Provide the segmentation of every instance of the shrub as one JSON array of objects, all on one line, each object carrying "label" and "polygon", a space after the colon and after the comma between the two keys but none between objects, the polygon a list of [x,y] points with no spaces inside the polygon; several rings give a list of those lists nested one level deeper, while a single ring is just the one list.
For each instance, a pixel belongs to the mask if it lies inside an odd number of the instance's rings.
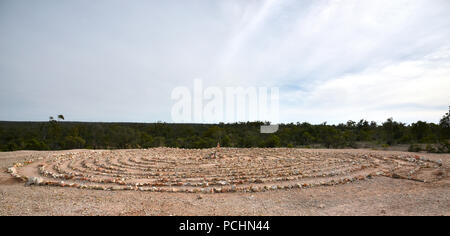
[{"label": "shrub", "polygon": [[411,144],[408,149],[409,152],[418,152],[422,151],[422,149],[419,145],[415,144]]},{"label": "shrub", "polygon": [[436,148],[432,145],[431,144],[427,144],[425,150],[430,153],[434,153],[437,152]]}]

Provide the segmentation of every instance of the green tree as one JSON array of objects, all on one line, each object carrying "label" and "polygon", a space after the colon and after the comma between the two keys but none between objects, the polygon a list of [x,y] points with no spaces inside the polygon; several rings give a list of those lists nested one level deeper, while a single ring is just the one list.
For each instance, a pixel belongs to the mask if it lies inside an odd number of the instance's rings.
[{"label": "green tree", "polygon": [[443,139],[450,139],[450,107],[449,105],[449,110],[442,118],[439,123],[440,129],[440,138]]},{"label": "green tree", "polygon": [[75,149],[84,148],[86,143],[86,142],[83,138],[76,136],[66,136],[64,139],[64,148],[67,149]]},{"label": "green tree", "polygon": [[260,146],[270,148],[276,147],[279,147],[280,145],[280,140],[278,136],[274,134],[272,134],[263,142],[264,143]]},{"label": "green tree", "polygon": [[430,133],[431,131],[429,126],[426,122],[420,121],[417,122],[412,124],[411,126],[411,130],[414,138],[417,142],[422,143],[429,142],[432,140],[429,140]]}]

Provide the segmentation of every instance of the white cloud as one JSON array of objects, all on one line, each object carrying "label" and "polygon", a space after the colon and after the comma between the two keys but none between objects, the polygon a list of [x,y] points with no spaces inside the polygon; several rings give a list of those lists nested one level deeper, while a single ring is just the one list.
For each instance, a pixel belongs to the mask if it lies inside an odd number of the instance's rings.
[{"label": "white cloud", "polygon": [[[450,44],[450,2],[446,0],[376,0],[357,0],[335,1],[327,0],[301,1],[297,0],[199,1],[195,4],[182,1],[135,1],[125,4],[121,1],[101,0],[92,3],[88,1],[62,2],[46,1],[21,3],[17,1],[5,0],[0,8],[0,105],[2,120],[41,120],[56,112],[65,114],[68,119],[93,121],[170,121],[171,106],[175,103],[170,98],[171,90],[179,86],[192,86],[194,78],[203,78],[205,86],[279,86],[281,95],[286,94],[280,103],[281,121],[309,121],[314,122],[365,118],[373,120],[384,119],[390,116],[407,121],[421,119],[436,121],[436,114],[444,113],[449,100],[444,91],[448,84],[448,51],[442,48]],[[331,116],[322,111],[332,108],[334,112]]]},{"label": "white cloud", "polygon": [[308,91],[294,92],[284,94],[285,99],[298,102],[295,108],[287,108],[284,113],[287,118],[306,114],[316,120],[331,120],[335,122],[345,122],[346,120],[363,118],[381,121],[392,116],[398,120],[411,122],[419,120],[438,121],[450,103],[450,50],[446,47],[436,52],[418,59],[403,61],[386,65],[370,67],[361,72],[340,76],[316,85]]}]

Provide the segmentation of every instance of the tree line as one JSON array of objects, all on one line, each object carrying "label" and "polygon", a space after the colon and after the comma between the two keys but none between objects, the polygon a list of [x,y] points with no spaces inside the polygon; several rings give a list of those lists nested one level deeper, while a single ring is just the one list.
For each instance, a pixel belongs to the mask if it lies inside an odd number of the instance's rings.
[{"label": "tree line", "polygon": [[350,121],[338,125],[299,123],[280,124],[278,132],[271,134],[260,134],[260,126],[269,124],[265,122],[251,122],[208,124],[184,124],[158,123],[106,123],[72,122],[64,121],[64,116],[60,115],[55,119],[51,116],[48,122],[0,122],[0,151],[32,150],[95,149],[114,149],[164,147],[193,148],[206,148],[215,147],[218,143],[225,147],[296,147],[353,148],[361,147],[361,143],[369,143],[385,147],[401,144],[409,144],[409,151],[450,152],[450,111],[442,117],[438,124],[421,121],[410,124],[394,121],[391,117],[380,124],[368,120]]}]

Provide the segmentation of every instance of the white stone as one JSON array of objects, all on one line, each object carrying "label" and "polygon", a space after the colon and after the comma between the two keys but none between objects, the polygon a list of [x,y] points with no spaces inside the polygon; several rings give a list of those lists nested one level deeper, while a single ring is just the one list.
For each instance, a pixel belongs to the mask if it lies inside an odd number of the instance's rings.
[{"label": "white stone", "polygon": [[30,177],[29,179],[28,177],[27,185],[33,185],[31,184],[37,185],[41,185],[39,184],[43,183],[43,179],[40,177]]}]

